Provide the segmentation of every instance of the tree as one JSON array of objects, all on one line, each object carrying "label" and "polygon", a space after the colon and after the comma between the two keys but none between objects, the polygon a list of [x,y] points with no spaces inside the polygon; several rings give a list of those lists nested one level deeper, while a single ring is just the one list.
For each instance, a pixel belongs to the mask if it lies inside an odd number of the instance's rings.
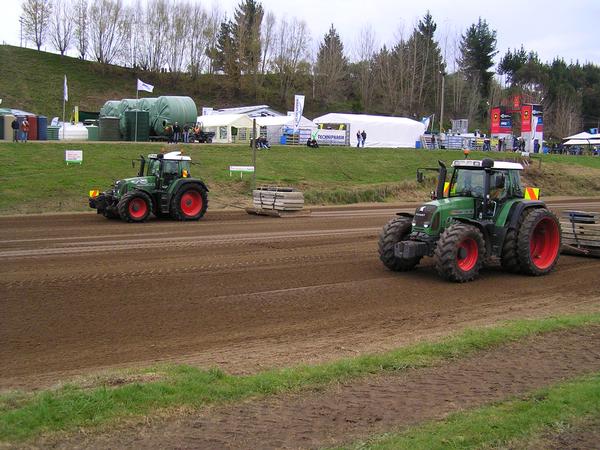
[{"label": "tree", "polygon": [[369,25],[361,29],[356,46],[356,56],[357,62],[354,66],[355,77],[357,81],[359,94],[363,109],[369,110],[371,108],[374,85],[374,74],[372,62],[376,47],[376,39],[374,31]]},{"label": "tree", "polygon": [[216,45],[209,52],[209,57],[211,58],[213,67],[215,71],[222,71],[226,76],[233,93],[237,94],[239,89],[240,75],[240,65],[238,55],[237,42],[235,38],[235,23],[230,20],[226,20],[221,23],[219,33],[217,37]]},{"label": "tree", "polygon": [[78,50],[80,59],[85,59],[88,52],[89,42],[89,37],[88,0],[74,0],[72,6],[73,11],[72,15],[72,19],[74,23],[74,37],[77,50]]},{"label": "tree", "polygon": [[53,11],[50,22],[50,36],[53,47],[60,52],[61,56],[65,54],[66,50],[70,47],[73,34],[74,23],[69,12],[70,5],[67,2],[67,0],[54,0]]},{"label": "tree", "polygon": [[348,60],[344,53],[344,47],[337,32],[332,24],[329,31],[324,37],[323,41],[320,45],[316,63],[317,97],[323,105],[328,105],[343,98],[346,93],[348,85]]},{"label": "tree", "polygon": [[261,38],[261,48],[262,52],[261,61],[261,74],[264,75],[269,61],[272,55],[276,31],[276,16],[272,12],[268,12],[265,17],[262,25]]},{"label": "tree", "polygon": [[105,64],[111,64],[122,51],[127,40],[125,35],[129,25],[129,18],[125,16],[122,0],[96,0],[91,6],[89,10],[89,32],[92,56],[99,62]]},{"label": "tree", "polygon": [[310,37],[306,23],[294,18],[290,21],[282,19],[279,25],[275,42],[274,57],[273,61],[276,72],[279,78],[280,90],[279,94],[281,104],[285,104],[290,89],[294,84],[299,74],[300,68],[306,60]]},{"label": "tree", "polygon": [[39,51],[45,41],[50,21],[52,10],[52,5],[51,0],[25,0],[22,5],[23,31],[26,39],[34,43]]},{"label": "tree", "polygon": [[479,18],[478,22],[470,26],[462,36],[460,47],[461,54],[459,61],[460,67],[463,74],[469,82],[476,84],[480,95],[483,99],[487,98],[490,92],[490,83],[494,73],[488,70],[494,65],[493,58],[498,53],[496,49],[496,30],[491,30],[485,20]]}]

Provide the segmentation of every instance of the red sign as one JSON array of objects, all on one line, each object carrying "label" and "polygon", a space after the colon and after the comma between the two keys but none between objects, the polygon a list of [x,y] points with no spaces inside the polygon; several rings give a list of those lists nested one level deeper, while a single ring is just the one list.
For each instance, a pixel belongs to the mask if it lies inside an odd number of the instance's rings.
[{"label": "red sign", "polygon": [[512,101],[513,110],[519,110],[521,106],[521,102],[520,95],[514,95]]},{"label": "red sign", "polygon": [[523,105],[521,109],[521,132],[525,133],[526,132],[532,132],[532,105]]},{"label": "red sign", "polygon": [[499,107],[496,107],[491,109],[491,115],[490,113],[491,121],[491,134],[499,134],[500,132],[500,121],[501,111]]}]

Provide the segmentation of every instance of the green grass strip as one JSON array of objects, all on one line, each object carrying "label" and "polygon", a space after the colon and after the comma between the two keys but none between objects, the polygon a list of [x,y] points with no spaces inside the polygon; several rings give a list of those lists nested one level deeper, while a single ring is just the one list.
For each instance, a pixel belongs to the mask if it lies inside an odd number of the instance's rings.
[{"label": "green grass strip", "polygon": [[365,450],[406,449],[416,450],[492,448],[502,447],[510,444],[510,448],[524,448],[527,441],[533,437],[569,422],[589,416],[600,416],[600,373],[596,374],[540,390],[524,399],[518,399],[480,408],[467,412],[453,414],[443,421],[429,423],[409,429],[405,432],[396,434],[389,433],[355,445],[349,448]]},{"label": "green grass strip", "polygon": [[466,356],[476,351],[486,349],[537,334],[575,327],[600,324],[600,313],[555,317],[545,319],[512,321],[495,327],[468,330],[437,342],[423,343],[378,354],[365,355],[324,364],[271,370],[248,376],[234,376],[226,374],[218,369],[202,370],[187,366],[166,367],[166,377],[159,381],[142,383],[138,382],[115,387],[105,386],[87,389],[71,385],[56,390],[45,391],[16,398],[14,394],[10,397],[0,397],[0,441],[21,441],[45,432],[74,430],[79,427],[97,426],[123,417],[144,415],[161,408],[184,406],[194,407],[236,401],[253,397],[276,394],[300,389],[322,387],[333,382],[339,382],[372,374],[429,366],[437,362]]}]

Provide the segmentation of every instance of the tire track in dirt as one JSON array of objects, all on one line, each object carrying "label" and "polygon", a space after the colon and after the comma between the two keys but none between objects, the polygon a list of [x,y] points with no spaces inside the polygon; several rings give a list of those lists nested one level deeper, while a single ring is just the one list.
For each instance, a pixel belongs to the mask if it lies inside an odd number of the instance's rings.
[{"label": "tire track in dirt", "polygon": [[65,449],[77,447],[128,448],[132,446],[151,449],[180,448],[237,448],[244,449],[319,448],[347,443],[378,433],[405,428],[426,421],[440,419],[453,412],[472,408],[529,392],[567,379],[600,370],[600,327],[556,332],[524,340],[427,369],[414,369],[398,374],[388,374],[335,385],[325,389],[247,401],[239,404],[208,408],[184,416],[140,422],[137,426],[120,427],[104,434],[76,435],[66,440],[39,440],[38,445]]}]

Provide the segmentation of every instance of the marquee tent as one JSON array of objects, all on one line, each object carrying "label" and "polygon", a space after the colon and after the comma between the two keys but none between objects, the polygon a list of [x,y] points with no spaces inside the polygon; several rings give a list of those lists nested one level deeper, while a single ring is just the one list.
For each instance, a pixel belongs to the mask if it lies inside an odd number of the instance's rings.
[{"label": "marquee tent", "polygon": [[312,130],[316,129],[316,124],[302,115],[298,131],[294,134],[293,116],[273,116],[271,117],[256,117],[257,127],[260,127],[260,131],[262,136],[267,138],[268,141],[272,143],[279,143],[283,135],[292,135],[297,134],[296,138],[299,143],[304,143],[310,136]]},{"label": "marquee tent", "polygon": [[211,132],[216,132],[212,142],[219,143],[229,143],[243,141],[249,141],[251,135],[253,123],[251,118],[244,114],[212,114],[197,117],[197,123],[199,123],[204,131]]},{"label": "marquee tent", "polygon": [[583,139],[585,140],[590,139],[600,139],[600,135],[596,134],[592,134],[587,132],[582,132],[571,136],[565,137],[564,140]]},{"label": "marquee tent", "polygon": [[364,115],[334,113],[330,113],[312,120],[317,124],[346,124],[350,139],[350,145],[356,146],[357,142],[356,135],[357,131],[365,131],[367,136],[365,147],[394,148],[414,148],[416,141],[420,141],[420,136],[424,134],[426,128],[423,123],[408,118],[384,116]]}]

